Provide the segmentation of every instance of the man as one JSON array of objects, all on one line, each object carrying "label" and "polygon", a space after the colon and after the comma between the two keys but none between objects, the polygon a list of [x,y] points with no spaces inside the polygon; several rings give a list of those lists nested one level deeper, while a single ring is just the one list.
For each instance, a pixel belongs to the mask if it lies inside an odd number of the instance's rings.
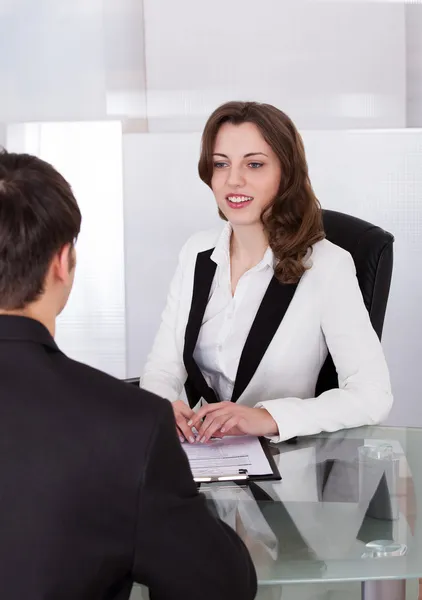
[{"label": "man", "polygon": [[54,343],[55,319],[67,302],[73,281],[76,261],[74,243],[80,230],[81,214],[69,185],[52,166],[34,156],[0,152],[0,599],[7,600],[127,600],[134,580],[148,586],[153,600],[208,600],[250,600],[256,595],[256,576],[246,548],[234,532],[211,515],[197,491],[186,458],[176,434],[172,408],[168,402],[66,357]]}]

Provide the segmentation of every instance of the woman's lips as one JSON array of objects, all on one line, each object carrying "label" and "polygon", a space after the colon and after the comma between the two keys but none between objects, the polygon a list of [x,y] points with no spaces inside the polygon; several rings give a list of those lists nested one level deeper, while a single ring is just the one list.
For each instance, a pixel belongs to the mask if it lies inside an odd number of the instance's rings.
[{"label": "woman's lips", "polygon": [[226,200],[230,208],[239,209],[244,208],[250,204],[253,200],[253,197],[241,194],[231,194],[226,196]]}]

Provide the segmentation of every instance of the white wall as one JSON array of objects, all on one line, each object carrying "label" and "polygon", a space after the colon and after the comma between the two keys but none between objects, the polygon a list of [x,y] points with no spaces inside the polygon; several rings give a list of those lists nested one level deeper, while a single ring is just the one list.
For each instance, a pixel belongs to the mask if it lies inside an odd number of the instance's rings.
[{"label": "white wall", "polygon": [[5,147],[6,141],[6,128],[5,124],[0,123],[0,149],[4,147]]},{"label": "white wall", "polygon": [[403,4],[361,2],[310,2],[302,0],[216,0],[205,4],[196,0],[144,0],[148,111],[150,131],[201,131],[206,118],[216,106],[227,100],[245,99],[269,102],[286,111],[301,128],[403,127],[405,123],[405,28]]},{"label": "white wall", "polygon": [[200,229],[205,229],[221,222],[216,213],[212,194],[199,179],[196,169],[200,134],[140,134],[123,136],[124,178],[125,186],[124,193],[125,241],[127,372],[129,377],[139,375],[157,328],[161,311],[164,306],[170,279],[177,262],[178,252],[189,235]]},{"label": "white wall", "polygon": [[[405,125],[406,85],[405,6],[397,2],[371,2],[287,0],[215,0],[209,3],[187,0],[4,0],[0,4],[0,79],[3,85],[0,100],[0,122],[88,120],[122,117],[127,131],[200,131],[206,116],[220,103],[232,98],[255,99],[272,103],[287,111],[301,128],[401,127]],[[410,34],[416,30],[409,19]]]},{"label": "white wall", "polygon": [[105,86],[103,62],[103,48],[101,34],[102,0],[66,0],[59,2],[52,0],[20,0],[16,2],[7,2],[2,6],[0,22],[0,36],[4,59],[0,61],[0,79],[2,83],[2,92],[0,98],[0,113],[2,121],[11,122],[59,120],[86,118],[97,118],[105,115]]},{"label": "white wall", "polygon": [[143,8],[141,0],[1,0],[0,5],[0,47],[1,51],[0,70],[1,89],[0,102],[0,122],[91,120],[115,117],[146,119],[145,78],[145,62],[143,38]]},{"label": "white wall", "polygon": [[146,70],[143,25],[143,0],[102,0],[103,6],[103,28],[104,64],[106,95],[106,111],[108,116],[120,117],[124,120],[135,119],[139,122],[137,131],[147,131],[146,78]]},{"label": "white wall", "polygon": [[[422,405],[419,401],[419,366],[422,353],[422,278],[422,144],[422,130],[374,131],[307,131],[303,133],[314,187],[324,207],[344,211],[369,220],[391,231],[396,236],[394,273],[384,332],[383,342],[391,372],[396,401],[389,423],[422,426]],[[218,224],[212,194],[195,173],[200,138],[199,134],[149,134],[124,136],[125,224],[128,377],[139,375],[151,345],[165,301],[168,285],[176,264],[178,250],[191,232]]]},{"label": "white wall", "polygon": [[408,4],[405,9],[406,35],[406,56],[407,104],[407,127],[422,127],[422,4]]}]

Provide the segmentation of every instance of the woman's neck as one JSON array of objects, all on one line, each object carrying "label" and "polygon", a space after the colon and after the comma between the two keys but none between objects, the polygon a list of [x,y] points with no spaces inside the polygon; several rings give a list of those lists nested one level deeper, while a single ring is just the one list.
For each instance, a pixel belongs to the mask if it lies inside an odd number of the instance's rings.
[{"label": "woman's neck", "polygon": [[259,263],[262,259],[268,247],[268,239],[262,226],[258,224],[253,226],[232,226],[232,233],[230,245],[230,250],[231,258],[239,262],[249,269]]}]

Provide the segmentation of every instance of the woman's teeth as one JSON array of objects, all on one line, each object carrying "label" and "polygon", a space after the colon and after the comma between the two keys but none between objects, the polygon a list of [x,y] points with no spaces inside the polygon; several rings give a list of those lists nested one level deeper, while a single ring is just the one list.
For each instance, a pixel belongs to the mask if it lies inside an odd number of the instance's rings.
[{"label": "woman's teeth", "polygon": [[251,197],[247,197],[243,196],[241,197],[235,196],[231,196],[227,198],[229,199],[228,200],[233,203],[241,203],[251,201],[254,199]]}]

